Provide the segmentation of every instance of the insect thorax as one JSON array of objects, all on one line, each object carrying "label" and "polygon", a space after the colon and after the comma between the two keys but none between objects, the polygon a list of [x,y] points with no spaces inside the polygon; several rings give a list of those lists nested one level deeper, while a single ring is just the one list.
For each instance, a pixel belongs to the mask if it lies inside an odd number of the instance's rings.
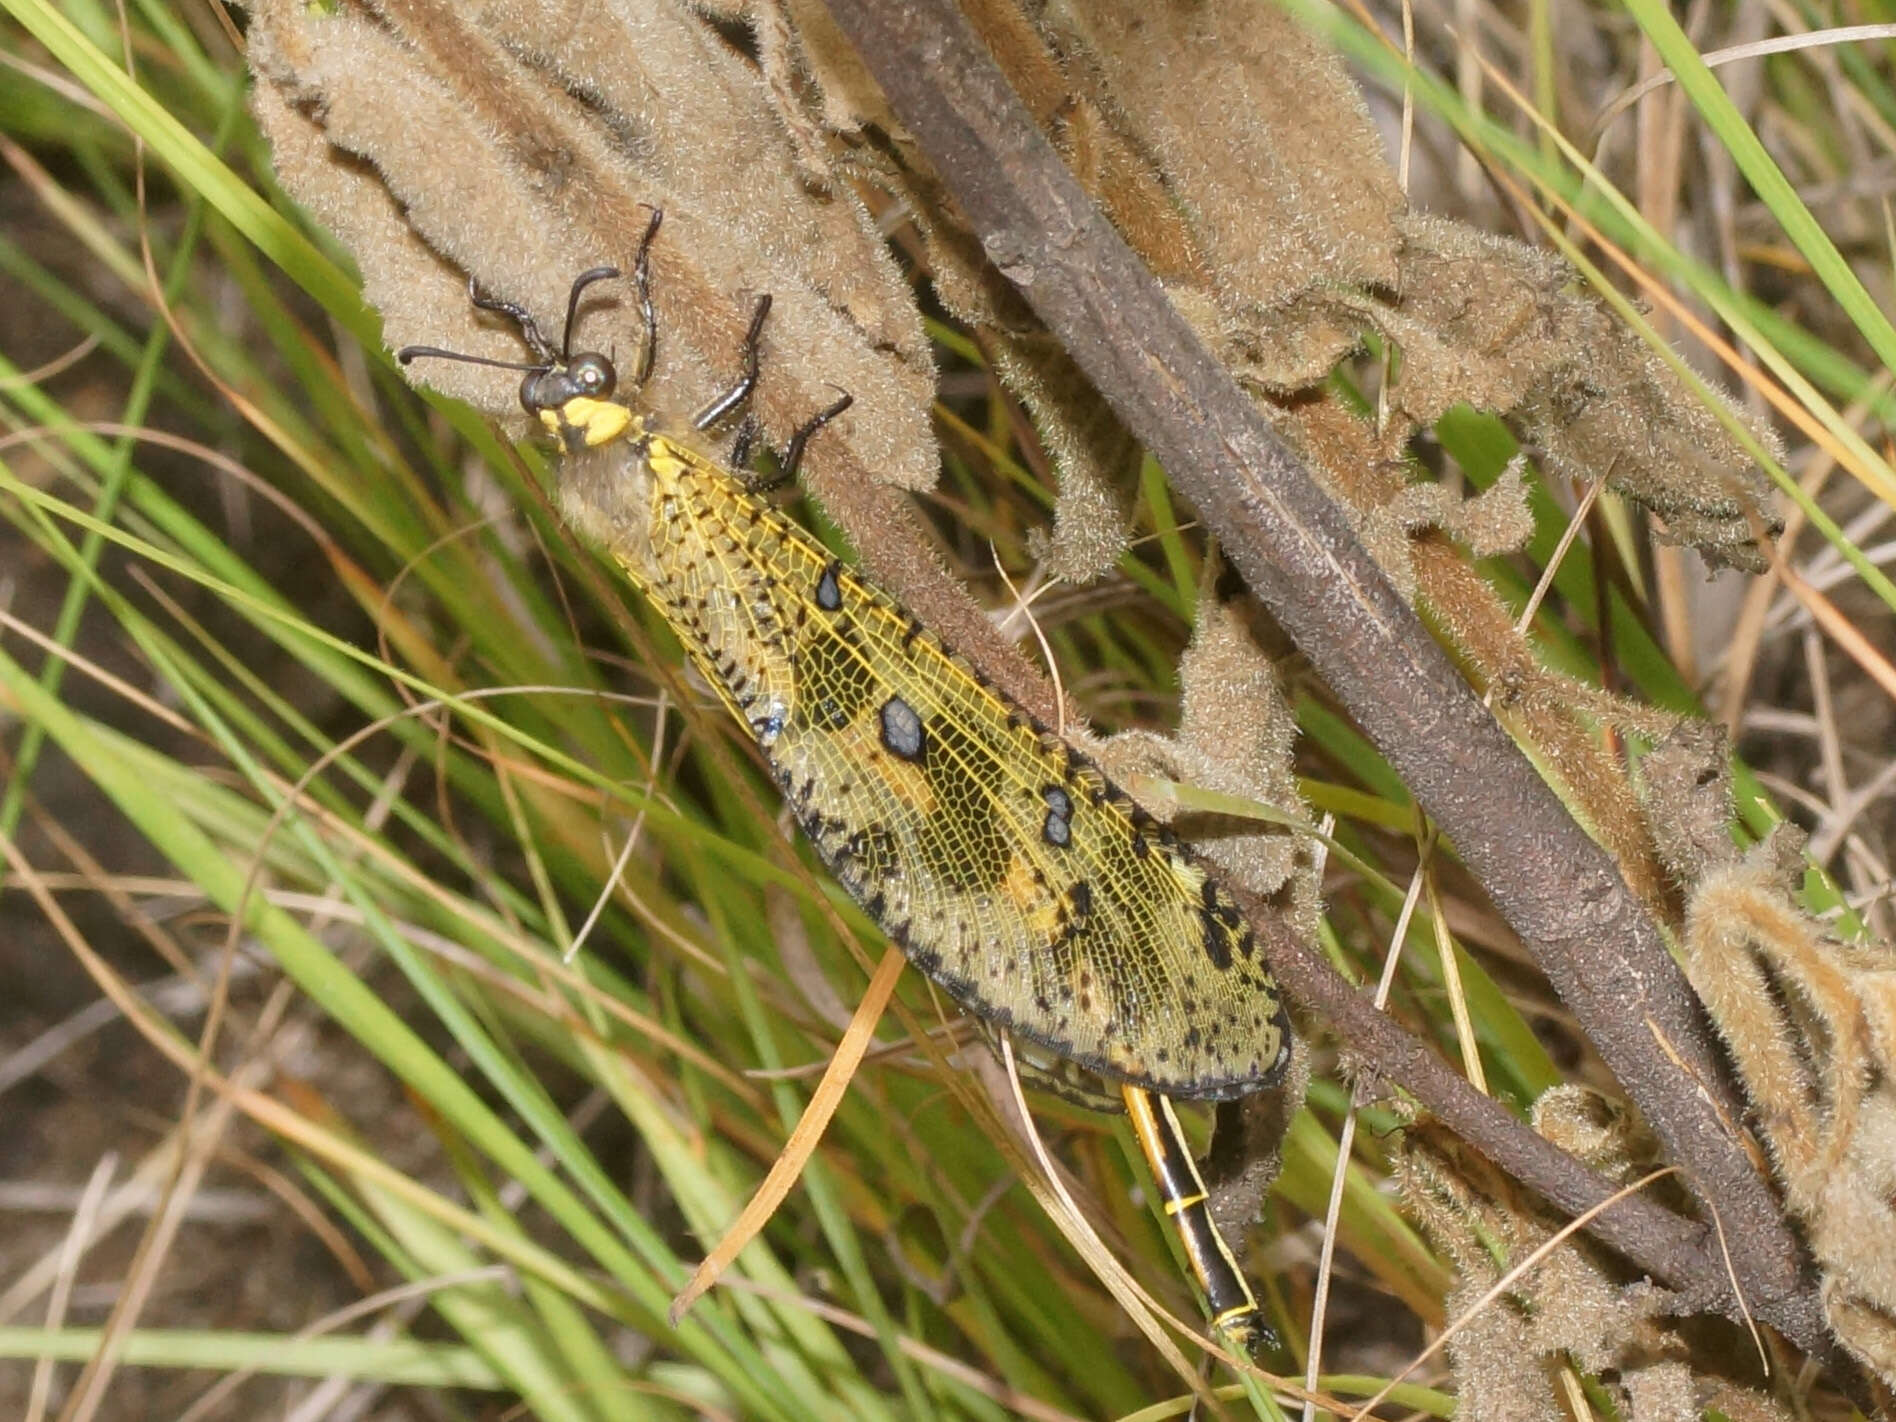
[{"label": "insect thorax", "polygon": [[624,437],[600,446],[570,449],[560,465],[557,480],[557,495],[562,512],[573,527],[589,541],[609,551],[643,587],[650,587],[655,572],[651,555],[651,523],[653,512],[653,479],[647,456],[649,445],[646,420],[635,416]]}]

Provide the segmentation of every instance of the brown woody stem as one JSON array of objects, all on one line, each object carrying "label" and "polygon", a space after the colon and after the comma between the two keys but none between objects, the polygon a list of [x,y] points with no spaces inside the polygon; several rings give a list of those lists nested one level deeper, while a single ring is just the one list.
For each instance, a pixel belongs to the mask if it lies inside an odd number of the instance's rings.
[{"label": "brown woody stem", "polygon": [[[1828,1351],[1821,1306],[1772,1189],[1753,1168],[1733,1128],[1743,1108],[1718,1063],[1711,1032],[1651,916],[1474,694],[1353,536],[1347,520],[1194,333],[1045,140],[949,0],[829,0],[830,11],[981,238],[987,252],[1193,503],[1230,559],[1432,815],[1533,955],[1703,1201],[1717,1209],[1746,1304],[1808,1351]],[[1472,1091],[1404,1032],[1399,1040],[1352,1010],[1335,1020],[1386,1071],[1463,1130],[1473,1131],[1498,1105],[1475,1111],[1460,1093]],[[1676,1229],[1641,1234],[1642,1205],[1617,1205],[1594,1225],[1638,1264],[1702,1299],[1722,1294],[1706,1249],[1683,1250]],[[1572,1163],[1516,1122],[1485,1137],[1484,1151],[1570,1210],[1601,1199],[1599,1181],[1582,1188]],[[1287,986],[1337,1014],[1347,1005],[1292,949],[1280,961]]]}]

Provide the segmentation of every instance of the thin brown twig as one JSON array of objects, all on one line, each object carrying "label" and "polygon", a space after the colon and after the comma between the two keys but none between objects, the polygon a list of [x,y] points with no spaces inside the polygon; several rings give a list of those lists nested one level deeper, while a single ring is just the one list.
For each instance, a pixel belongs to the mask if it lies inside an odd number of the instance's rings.
[{"label": "thin brown twig", "polygon": [[[1501,1103],[1476,1090],[1427,1043],[1380,1010],[1367,994],[1348,983],[1319,953],[1277,925],[1260,903],[1239,893],[1239,904],[1267,929],[1262,945],[1281,984],[1299,1003],[1318,1014],[1374,1069],[1409,1092],[1467,1144],[1566,1213],[1581,1214],[1610,1198],[1615,1188],[1577,1159],[1531,1130]],[[1733,1306],[1726,1271],[1706,1230],[1642,1196],[1632,1196],[1591,1220],[1588,1232],[1680,1292],[1685,1306],[1725,1309]]]}]

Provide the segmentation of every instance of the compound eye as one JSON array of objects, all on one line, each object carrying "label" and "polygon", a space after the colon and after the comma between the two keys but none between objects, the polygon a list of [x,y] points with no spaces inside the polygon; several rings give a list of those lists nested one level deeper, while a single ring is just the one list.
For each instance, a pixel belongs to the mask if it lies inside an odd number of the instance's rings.
[{"label": "compound eye", "polygon": [[585,353],[575,358],[567,368],[567,374],[575,392],[596,399],[607,399],[616,387],[616,372],[611,362],[606,356],[596,353]]},{"label": "compound eye", "polygon": [[543,410],[556,409],[563,402],[562,377],[559,371],[536,369],[528,372],[522,381],[519,393],[521,404],[529,415],[537,418]]}]

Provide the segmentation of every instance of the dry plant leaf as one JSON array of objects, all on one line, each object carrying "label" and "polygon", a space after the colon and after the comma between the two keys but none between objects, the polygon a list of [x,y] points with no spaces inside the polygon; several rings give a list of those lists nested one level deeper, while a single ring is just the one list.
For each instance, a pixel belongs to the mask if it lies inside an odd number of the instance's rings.
[{"label": "dry plant leaf", "polygon": [[[375,9],[325,14],[281,0],[260,0],[249,35],[256,113],[278,157],[284,185],[354,252],[391,345],[418,342],[506,360],[524,353],[510,322],[469,308],[466,280],[523,307],[557,335],[574,275],[602,262],[629,269],[653,205],[666,210],[664,236],[651,251],[660,352],[639,407],[666,417],[692,411],[731,382],[757,294],[775,299],[764,333],[762,378],[749,409],[777,442],[847,389],[856,403],[812,445],[802,471],[808,488],[856,544],[866,568],[1025,705],[1047,714],[1047,691],[930,552],[916,509],[895,491],[932,485],[939,463],[931,429],[934,371],[913,291],[860,200],[845,182],[812,180],[811,155],[778,113],[779,88],[709,20],[679,0],[483,0],[391,0]],[[582,310],[581,343],[609,353],[637,350],[644,330],[628,282],[594,286]],[[425,376],[435,387],[526,428],[515,394],[518,378],[472,366],[430,361]]]},{"label": "dry plant leaf", "polygon": [[[1660,541],[1692,547],[1714,568],[1730,566],[1757,573],[1768,565],[1755,537],[1760,526],[1775,537],[1784,523],[1771,504],[1770,483],[1717,415],[1646,344],[1593,298],[1585,297],[1571,306],[1570,357],[1513,413],[1525,436],[1537,446],[1548,473],[1581,485],[1603,476],[1609,487],[1651,510],[1663,520]],[[1778,450],[1776,438],[1720,394],[1727,415],[1767,449]]]},{"label": "dry plant leaf", "polygon": [[1281,1086],[1233,1101],[1218,1103],[1210,1150],[1200,1169],[1211,1195],[1208,1204],[1215,1228],[1237,1251],[1241,1262],[1247,1255],[1251,1228],[1261,1220],[1266,1197],[1282,1171],[1291,1122],[1305,1101],[1311,1073],[1310,1052],[1306,1035],[1299,1033],[1292,1036],[1292,1058]]},{"label": "dry plant leaf", "polygon": [[[755,293],[774,296],[757,407],[767,432],[779,439],[846,387],[857,404],[810,453],[813,473],[846,460],[886,482],[916,489],[932,485],[938,462],[929,424],[934,369],[912,293],[861,203],[840,183],[818,188],[808,180],[810,155],[794,146],[757,68],[684,3],[574,3],[570,0],[496,0],[471,6],[411,0],[329,15],[278,0],[254,8],[250,54],[258,79],[256,107],[286,185],[354,252],[391,344],[433,343],[506,360],[522,356],[514,330],[469,309],[465,282],[529,309],[549,332],[560,329],[567,289],[580,269],[607,263],[628,269],[651,206],[665,209],[666,236],[652,255],[663,354],[644,398],[657,409],[690,411],[731,378]],[[431,364],[429,383],[524,428],[511,377],[475,366]],[[642,325],[628,290],[600,286],[585,308],[584,341],[597,349],[637,349]]]},{"label": "dry plant leaf", "polygon": [[1407,484],[1388,502],[1364,512],[1358,529],[1366,545],[1407,600],[1413,601],[1420,592],[1410,542],[1425,530],[1436,529],[1465,546],[1474,558],[1492,557],[1521,548],[1534,531],[1525,482],[1525,457],[1516,455],[1490,488],[1467,498],[1445,484],[1429,481]]},{"label": "dry plant leaf", "polygon": [[1529,1120],[1538,1134],[1565,1150],[1614,1183],[1623,1185],[1649,1172],[1662,1159],[1659,1145],[1633,1103],[1579,1083],[1566,1083],[1547,1089],[1534,1103]]},{"label": "dry plant leaf", "polygon": [[[1573,1366],[1592,1376],[1628,1422],[1695,1422],[1706,1406],[1720,1406],[1730,1414],[1786,1422],[1791,1418],[1767,1396],[1702,1368],[1705,1346],[1691,1347],[1662,1321],[1670,1296],[1644,1281],[1622,1279],[1609,1254],[1582,1235],[1571,1235],[1485,1305],[1478,1303],[1501,1277],[1553,1237],[1562,1223],[1545,1205],[1437,1125],[1424,1123],[1406,1129],[1395,1174],[1406,1206],[1462,1276],[1445,1301],[1452,1319],[1476,1310],[1447,1345],[1458,1392],[1457,1418],[1476,1422],[1566,1422],[1558,1374]],[[1597,1157],[1630,1163],[1651,1151],[1636,1118],[1566,1093],[1536,1105],[1535,1117],[1555,1124],[1557,1134],[1590,1138]],[[1745,1360],[1749,1342],[1734,1331],[1734,1360]]]},{"label": "dry plant leaf", "polygon": [[1284,11],[1265,5],[1150,4],[1143,0],[1054,1],[1037,16],[1078,92],[1149,160],[1191,236],[1203,273],[1195,273],[1121,223],[1121,227],[1171,287],[1195,290],[1220,315],[1199,329],[1236,371],[1266,388],[1291,391],[1321,379],[1361,340],[1356,322],[1326,308],[1326,293],[1391,286],[1398,275],[1395,217],[1405,204],[1362,96],[1335,56]]},{"label": "dry plant leaf", "polygon": [[1777,526],[1765,478],[1712,412],[1551,253],[1407,209],[1373,123],[1343,66],[1287,15],[1268,7],[1111,2],[1049,5],[1040,17],[1078,93],[1148,155],[1187,224],[1204,275],[1170,274],[1170,253],[1121,226],[1172,287],[1175,300],[1236,373],[1267,391],[1300,396],[1282,414],[1294,429],[1314,386],[1373,329],[1397,343],[1401,357],[1391,403],[1414,427],[1461,402],[1509,416],[1542,451],[1551,473],[1583,482],[1600,477],[1665,519],[1664,538],[1698,547],[1712,563],[1762,567],[1753,530]]},{"label": "dry plant leaf", "polygon": [[[1229,369],[1274,404],[1273,417],[1354,509],[1364,538],[1402,588],[1417,587],[1400,545],[1438,506],[1385,508],[1397,496],[1414,503],[1402,450],[1413,431],[1458,402],[1507,415],[1540,452],[1550,476],[1605,482],[1661,516],[1661,538],[1698,547],[1713,565],[1763,566],[1754,531],[1778,527],[1762,474],[1712,413],[1550,253],[1409,209],[1360,93],[1337,57],[1277,8],[1127,0],[980,0],[963,8],[1039,125]],[[1078,581],[1101,575],[1124,545],[1124,436],[985,262],[982,251],[812,0],[781,0],[782,14],[804,37],[795,67],[805,95],[799,121],[857,143],[881,131],[880,179],[902,193],[925,233],[938,292],[950,310],[988,334],[997,371],[1020,396],[1042,430],[1062,491],[1047,557],[1058,576]],[[1395,451],[1402,475],[1363,486],[1317,450],[1336,399],[1320,385],[1376,331],[1400,351],[1388,418],[1375,443]]]},{"label": "dry plant leaf", "polygon": [[1137,458],[1136,442],[1063,349],[1042,334],[995,335],[988,344],[998,376],[1024,403],[1055,472],[1058,486],[1051,533],[1030,537],[1029,549],[1052,577],[1074,584],[1089,584],[1107,574],[1130,543],[1131,521],[1120,488]]},{"label": "dry plant leaf", "polygon": [[[1627,777],[1624,761],[1600,730],[1603,724],[1655,739],[1668,731],[1676,719],[1548,669],[1506,605],[1439,527],[1408,530],[1398,516],[1409,495],[1400,420],[1380,433],[1336,400],[1320,399],[1300,405],[1288,430],[1313,468],[1357,516],[1358,535],[1399,588],[1409,590],[1460,651],[1472,682],[1491,691],[1494,711],[1516,737],[1537,749],[1542,763],[1588,830],[1613,854],[1630,887],[1655,908],[1665,905],[1665,879],[1650,843],[1650,828]],[[1495,513],[1505,525],[1507,494],[1494,509],[1452,514],[1448,522]]]},{"label": "dry plant leaf", "polygon": [[[1292,760],[1296,723],[1282,696],[1272,664],[1252,638],[1235,607],[1203,602],[1193,640],[1179,664],[1183,691],[1180,727],[1173,738],[1142,731],[1126,731],[1103,742],[1097,751],[1104,769],[1157,818],[1190,838],[1196,851],[1217,866],[1226,881],[1272,901],[1299,935],[1313,940],[1320,906],[1312,839]],[[1156,778],[1274,807],[1289,824],[1184,808]]]}]

